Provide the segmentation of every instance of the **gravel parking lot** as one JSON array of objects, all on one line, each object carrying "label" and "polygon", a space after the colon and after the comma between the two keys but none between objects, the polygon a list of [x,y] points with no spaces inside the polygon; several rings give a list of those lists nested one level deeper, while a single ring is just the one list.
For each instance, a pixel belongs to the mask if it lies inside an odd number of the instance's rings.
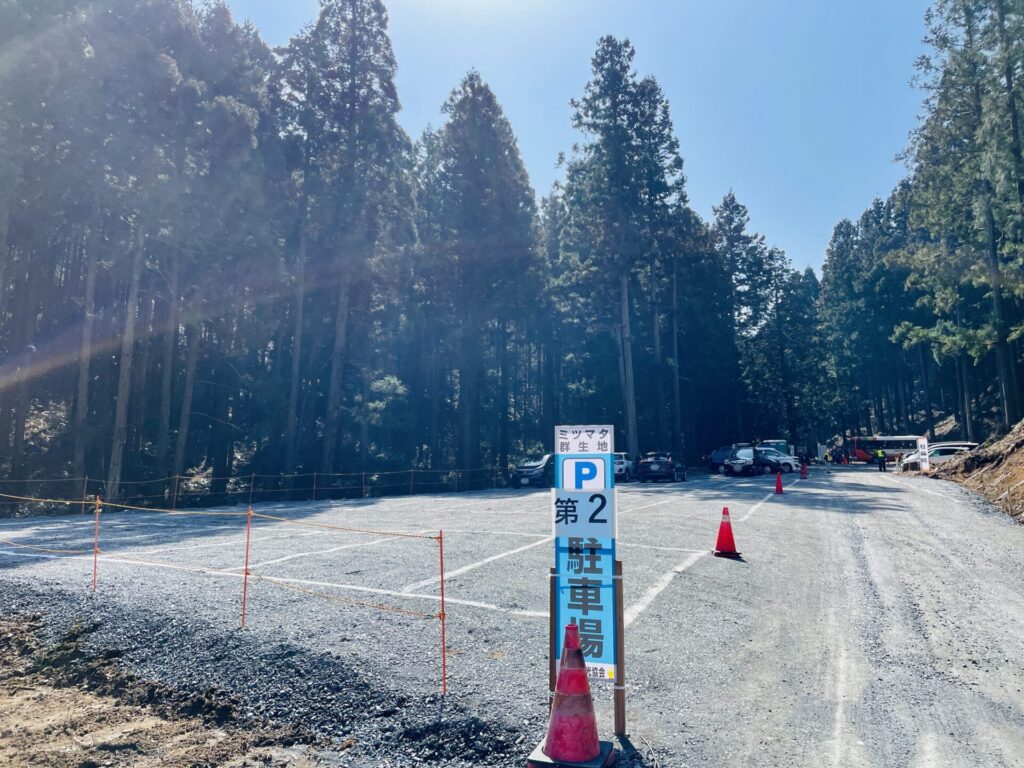
[{"label": "gravel parking lot", "polygon": [[[773,494],[774,477],[735,479],[704,475],[684,484],[622,486],[619,490],[620,557],[624,564],[629,733],[637,752],[624,765],[701,766],[735,762],[750,765],[1021,765],[1024,748],[1023,640],[1024,530],[953,484],[887,476],[861,468],[813,471],[808,481],[787,474],[785,495]],[[0,602],[6,612],[43,612],[54,636],[75,623],[94,624],[88,644],[97,649],[116,647],[133,673],[187,690],[217,690],[239,699],[243,716],[300,725],[325,742],[321,758],[331,765],[519,765],[547,725],[547,570],[551,563],[549,491],[533,490],[315,503],[257,505],[256,512],[288,520],[255,519],[251,544],[249,585],[246,629],[239,630],[245,538],[245,510],[225,516],[103,513],[97,593],[91,594],[92,554],[65,555],[0,544]],[[78,516],[1,522],[0,536],[21,546],[92,550],[92,520]],[[441,700],[438,547],[431,537],[444,530],[449,696]],[[710,557],[723,505],[729,506],[742,562]],[[611,690],[595,689],[599,725],[611,735]]]}]

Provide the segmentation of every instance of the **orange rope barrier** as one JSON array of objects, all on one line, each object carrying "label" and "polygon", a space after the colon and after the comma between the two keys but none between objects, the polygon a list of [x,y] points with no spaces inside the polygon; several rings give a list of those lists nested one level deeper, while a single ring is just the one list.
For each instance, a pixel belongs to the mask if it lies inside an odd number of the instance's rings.
[{"label": "orange rope barrier", "polygon": [[0,538],[0,543],[11,547],[27,549],[46,553],[66,555],[70,556],[77,555],[89,554],[92,550],[84,549],[59,549],[39,547],[34,545],[22,544],[4,538]]},{"label": "orange rope barrier", "polygon": [[258,513],[253,513],[254,517],[290,523],[296,525],[322,529],[378,535],[382,535],[406,538],[436,540],[436,536],[395,531],[379,530],[339,526],[330,524],[301,521],[289,518]]}]

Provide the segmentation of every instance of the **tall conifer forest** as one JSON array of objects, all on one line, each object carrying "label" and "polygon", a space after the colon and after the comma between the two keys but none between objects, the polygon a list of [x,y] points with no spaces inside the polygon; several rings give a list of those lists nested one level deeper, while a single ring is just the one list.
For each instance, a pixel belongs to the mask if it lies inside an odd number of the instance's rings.
[{"label": "tall conifer forest", "polygon": [[482,72],[469,71],[443,104],[444,123],[409,137],[398,123],[401,102],[384,1],[322,0],[318,19],[282,48],[269,49],[252,26],[236,24],[225,4],[167,0],[0,0],[0,482],[6,488],[76,495],[85,476],[105,498],[168,497],[171,477],[207,478],[208,494],[226,494],[237,477],[264,489],[306,493],[308,478],[405,471],[463,471],[464,485],[500,483],[512,463],[549,450],[555,424],[614,423],[619,451],[673,450],[693,465],[719,444],[781,437],[803,450],[851,434],[893,433],[985,439],[1022,418],[1024,307],[1024,138],[1024,0],[937,0],[921,26],[930,52],[916,64],[924,104],[903,156],[907,176],[886,199],[872,200],[858,220],[837,222],[820,274],[796,269],[767,233],[752,232],[744,202],[727,190],[708,221],[691,209],[672,112],[699,107],[669,104],[655,76],[638,73],[630,42],[610,35],[596,41],[588,83],[565,110],[582,139],[562,157],[562,180],[546,191],[532,188],[511,124]]}]

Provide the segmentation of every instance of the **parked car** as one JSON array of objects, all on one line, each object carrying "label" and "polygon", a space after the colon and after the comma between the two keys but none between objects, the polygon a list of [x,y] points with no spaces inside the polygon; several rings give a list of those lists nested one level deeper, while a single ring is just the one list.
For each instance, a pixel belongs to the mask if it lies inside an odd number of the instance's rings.
[{"label": "parked car", "polygon": [[759,441],[757,445],[759,449],[771,448],[784,455],[791,455],[791,448],[788,442],[782,439],[769,439]]},{"label": "parked car", "polygon": [[628,453],[621,452],[614,453],[614,469],[615,479],[626,481],[634,479],[636,475],[636,468],[635,463]]},{"label": "parked car", "polygon": [[549,487],[554,485],[554,454],[547,454],[542,457],[528,460],[515,467],[510,476],[510,486],[525,487],[531,486]]},{"label": "parked car", "polygon": [[[929,464],[933,466],[942,464],[959,454],[972,450],[977,447],[978,443],[965,442],[946,442],[930,444],[928,455]],[[900,471],[912,471],[920,469],[921,455],[919,451],[914,451],[901,460],[899,465]]]},{"label": "parked car", "polygon": [[659,480],[666,480],[674,482],[687,481],[686,468],[682,461],[674,457],[671,453],[655,451],[646,453],[641,459],[637,472],[638,479],[642,482],[651,482]]},{"label": "parked car", "polygon": [[714,449],[711,453],[708,459],[708,467],[711,472],[717,473],[722,471],[724,463],[729,457],[734,449],[732,446],[723,446]]},{"label": "parked car", "polygon": [[801,466],[801,460],[796,456],[782,452],[775,448],[758,445],[757,449],[759,454],[778,462],[783,472],[793,472]]},{"label": "parked car", "polygon": [[725,473],[729,475],[745,474],[749,475],[758,474],[768,474],[782,471],[782,465],[777,461],[760,450],[752,447],[735,449],[724,463]]}]

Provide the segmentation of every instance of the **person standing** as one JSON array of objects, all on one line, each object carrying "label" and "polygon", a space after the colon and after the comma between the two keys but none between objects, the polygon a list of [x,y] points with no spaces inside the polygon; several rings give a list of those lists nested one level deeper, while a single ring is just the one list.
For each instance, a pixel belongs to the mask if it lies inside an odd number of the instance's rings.
[{"label": "person standing", "polygon": [[884,472],[886,471],[886,458],[885,451],[880,447],[876,452],[876,458],[878,463],[879,471]]}]

